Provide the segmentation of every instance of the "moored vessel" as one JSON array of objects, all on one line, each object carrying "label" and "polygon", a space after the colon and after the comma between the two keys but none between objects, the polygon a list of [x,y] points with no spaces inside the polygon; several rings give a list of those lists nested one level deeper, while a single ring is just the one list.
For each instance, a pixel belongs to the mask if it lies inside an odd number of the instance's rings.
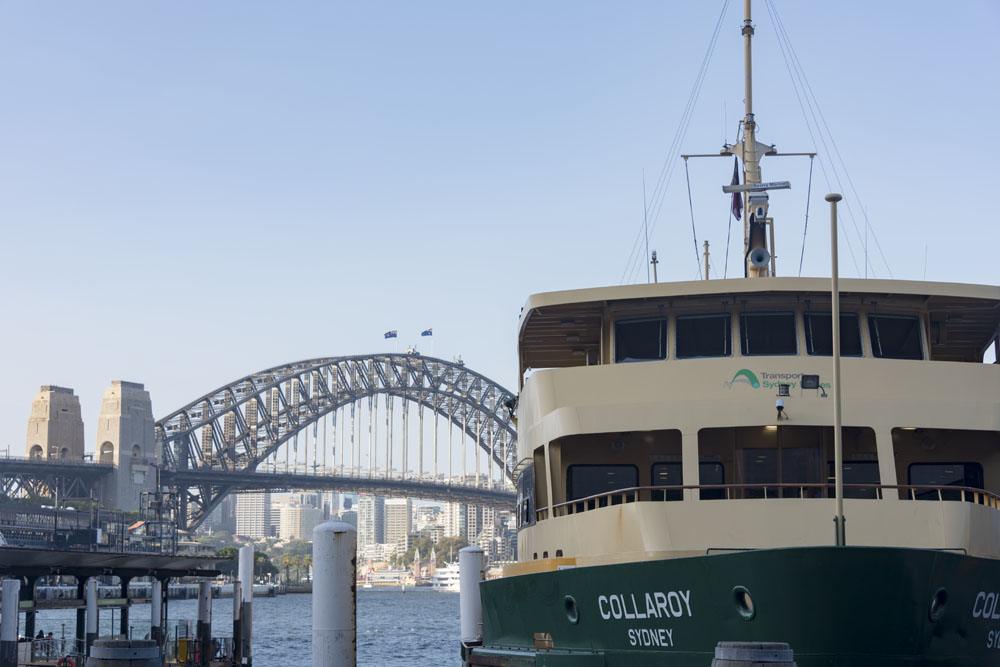
[{"label": "moored vessel", "polygon": [[[481,583],[483,641],[463,647],[466,665],[708,665],[719,641],[788,642],[799,665],[1000,665],[1000,364],[983,362],[987,351],[1000,352],[1000,287],[923,281],[843,279],[834,298],[829,278],[778,277],[767,191],[787,184],[761,180],[761,158],[780,155],[774,146],[758,142],[752,105],[750,1],[745,2],[746,107],[741,140],[720,152],[738,159],[744,175],[728,187],[743,221],[745,278],[617,286],[538,294],[528,298],[519,323],[518,467],[518,563],[505,568],[503,577]],[[835,420],[837,394],[844,396]]]}]

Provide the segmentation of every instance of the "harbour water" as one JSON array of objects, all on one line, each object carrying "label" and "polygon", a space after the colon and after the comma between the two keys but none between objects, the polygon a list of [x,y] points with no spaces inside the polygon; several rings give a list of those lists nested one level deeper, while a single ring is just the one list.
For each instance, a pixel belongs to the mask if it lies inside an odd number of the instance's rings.
[{"label": "harbour water", "polygon": [[[459,594],[413,589],[375,590],[358,591],[358,665],[376,667],[456,667],[461,664],[458,646],[459,624]],[[311,664],[311,618],[312,602],[310,594],[291,594],[274,597],[254,598],[254,664],[260,667],[285,667]],[[52,610],[39,612],[36,629],[56,636],[73,636],[75,611]],[[177,625],[181,620],[189,620],[193,632],[197,611],[197,600],[170,600],[168,621],[172,638],[176,631],[184,636],[184,628]],[[229,637],[232,632],[232,599],[215,599],[213,603],[213,635]],[[144,638],[149,630],[149,604],[138,604],[131,607],[130,618],[133,638]],[[101,612],[101,635],[109,634],[112,620],[110,610]]]}]

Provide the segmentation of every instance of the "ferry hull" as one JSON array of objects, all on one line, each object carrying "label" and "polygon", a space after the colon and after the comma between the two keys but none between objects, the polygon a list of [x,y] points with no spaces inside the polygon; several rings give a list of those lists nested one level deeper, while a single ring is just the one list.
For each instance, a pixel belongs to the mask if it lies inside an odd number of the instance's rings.
[{"label": "ferry hull", "polygon": [[780,641],[790,643],[799,667],[837,666],[1000,665],[1000,562],[948,552],[894,548],[820,547],[763,550],[570,569],[511,577],[482,583],[484,643],[466,653],[466,665],[495,665],[639,667],[649,665],[708,667],[718,641]]}]

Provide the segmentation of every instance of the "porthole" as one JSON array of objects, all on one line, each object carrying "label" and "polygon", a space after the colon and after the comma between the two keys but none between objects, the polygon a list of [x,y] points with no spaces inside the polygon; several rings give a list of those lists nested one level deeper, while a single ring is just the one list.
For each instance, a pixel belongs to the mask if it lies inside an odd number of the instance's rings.
[{"label": "porthole", "polygon": [[564,599],[564,606],[567,620],[572,624],[576,625],[579,621],[579,613],[576,601],[574,597],[570,595],[566,595]]},{"label": "porthole", "polygon": [[742,586],[736,586],[733,590],[733,600],[738,612],[742,618],[748,621],[752,620],[755,616],[756,611],[752,597],[747,589]]},{"label": "porthole", "polygon": [[948,594],[947,590],[943,588],[939,588],[934,594],[931,601],[929,612],[929,619],[933,622],[940,620],[944,613],[948,599]]}]

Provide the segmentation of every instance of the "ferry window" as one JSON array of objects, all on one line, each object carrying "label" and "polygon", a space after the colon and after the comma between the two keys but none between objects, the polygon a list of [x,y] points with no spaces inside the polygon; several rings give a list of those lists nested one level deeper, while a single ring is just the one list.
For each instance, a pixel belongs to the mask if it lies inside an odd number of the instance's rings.
[{"label": "ferry window", "polygon": [[[843,481],[845,485],[865,485],[871,488],[844,488],[844,498],[861,499],[878,499],[878,488],[881,484],[878,461],[843,461]],[[830,485],[827,491],[829,497],[833,497],[835,493],[835,461],[828,461],[828,481]]]},{"label": "ferry window", "polygon": [[742,352],[744,356],[765,355],[787,355],[796,354],[797,350],[796,337],[795,316],[793,312],[752,312],[740,314]]},{"label": "ferry window", "polygon": [[910,316],[869,315],[868,322],[874,356],[881,358],[918,360],[923,358],[920,331],[920,321],[918,317]]},{"label": "ferry window", "polygon": [[521,527],[533,525],[535,521],[534,500],[533,496],[535,483],[534,476],[534,465],[529,463],[521,473],[517,481],[517,497],[518,519],[518,526]]},{"label": "ferry window", "polygon": [[[683,482],[682,464],[678,462],[654,463],[651,472],[652,486],[682,486]],[[718,462],[703,462],[699,462],[699,471],[700,485],[721,485],[725,483],[724,466]],[[674,490],[657,490],[652,493],[652,500],[670,501],[683,500],[682,488]],[[701,499],[725,499],[725,489],[705,489],[700,492]]]},{"label": "ferry window", "polygon": [[[742,448],[743,482],[748,485],[776,484],[778,480],[778,450],[771,448]],[[765,490],[768,498],[777,497],[777,487],[770,487],[766,488],[746,488],[743,495],[747,498],[765,498]]]},{"label": "ferry window", "polygon": [[[638,468],[633,465],[606,465],[578,464],[569,466],[567,470],[567,500],[572,501],[614,491],[638,486]],[[608,505],[608,497],[598,499],[597,505],[602,507]],[[616,496],[611,499],[611,504],[617,504],[621,502],[621,496]],[[584,510],[583,503],[579,503],[577,511]]]},{"label": "ferry window", "polygon": [[715,315],[678,316],[676,322],[676,333],[677,337],[676,350],[677,358],[715,357],[730,356],[731,352],[731,318],[729,314],[719,314]]},{"label": "ferry window", "polygon": [[666,359],[666,318],[651,318],[647,319],[616,321],[615,326],[615,363],[661,360]]},{"label": "ferry window", "polygon": [[822,484],[822,457],[820,449],[816,447],[781,447],[781,482],[785,484],[804,485],[800,488],[782,488],[781,493],[782,497],[818,497],[821,493],[821,489],[809,485]]},{"label": "ferry window", "polygon": [[[954,486],[984,489],[983,466],[977,462],[961,462],[959,463],[912,463],[908,468],[908,480],[910,485],[917,486],[931,486],[935,487]],[[936,489],[918,490],[914,493],[917,499],[930,500],[937,500],[940,492]],[[961,491],[948,491],[942,490],[939,497],[944,500],[961,500]]]},{"label": "ferry window", "polygon": [[[833,347],[832,342],[832,313],[814,312],[806,312],[805,317],[805,328],[807,351],[809,355],[832,356]],[[840,318],[840,349],[841,355],[858,357],[862,356],[862,347],[858,315],[853,313],[841,313]]]}]

